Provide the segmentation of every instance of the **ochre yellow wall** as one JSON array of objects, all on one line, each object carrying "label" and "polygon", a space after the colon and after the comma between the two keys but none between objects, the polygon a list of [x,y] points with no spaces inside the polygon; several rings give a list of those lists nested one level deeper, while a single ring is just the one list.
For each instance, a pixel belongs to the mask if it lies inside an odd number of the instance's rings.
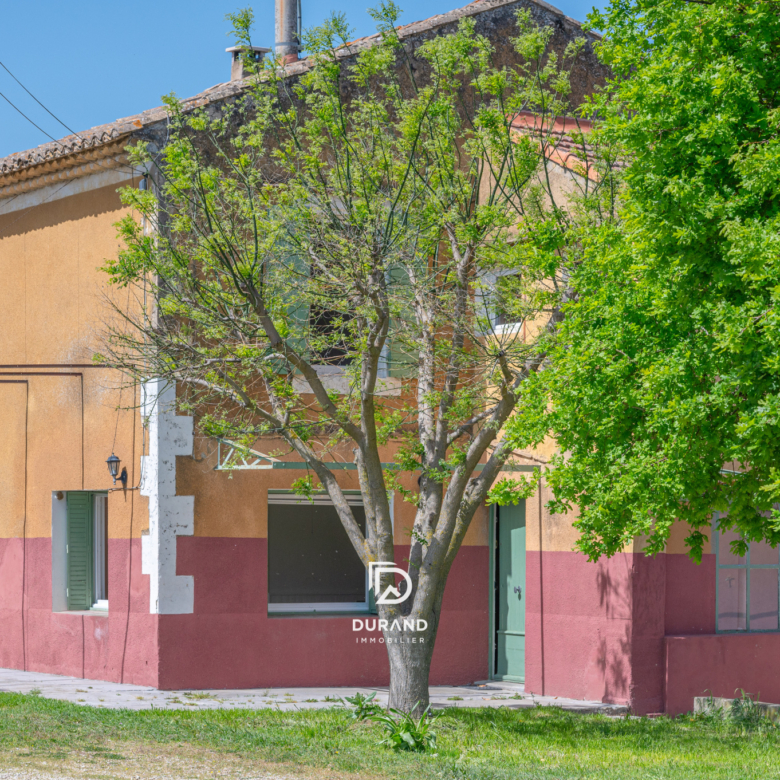
[{"label": "ochre yellow wall", "polygon": [[[128,469],[130,486],[137,484],[142,440],[140,417],[131,410],[116,412],[117,406],[131,407],[139,392],[130,386],[119,393],[121,378],[113,371],[92,367],[92,355],[99,350],[103,323],[113,316],[105,298],[110,296],[127,306],[127,293],[110,290],[99,267],[119,249],[114,223],[127,212],[113,185],[33,206],[0,216],[0,402],[0,486],[4,494],[0,507],[0,537],[48,537],[51,533],[51,494],[58,490],[104,490],[113,487],[105,462],[113,447]],[[109,536],[127,539],[130,529],[132,507],[134,537],[148,525],[147,500],[134,493],[117,491],[109,496]]]},{"label": "ochre yellow wall", "polygon": [[[289,490],[292,482],[306,474],[305,470],[278,469],[274,470],[244,470],[222,471],[214,469],[217,463],[216,443],[198,437],[194,448],[195,458],[178,458],[177,469],[177,495],[195,495],[195,536],[245,538],[267,538],[267,507],[269,490]],[[394,539],[396,544],[408,546],[416,508],[396,493],[394,497]],[[488,538],[488,511],[483,507],[478,510],[464,541],[467,546],[486,545]],[[339,484],[344,490],[359,490],[357,472],[353,470],[336,470],[335,474]],[[281,441],[267,440],[256,445],[260,450],[271,453],[283,451],[285,447]],[[416,489],[416,475],[407,474],[402,477],[402,486],[411,490]],[[393,446],[388,446],[382,454],[383,459],[388,462],[393,458]],[[280,460],[299,460],[291,455],[285,455]]]}]

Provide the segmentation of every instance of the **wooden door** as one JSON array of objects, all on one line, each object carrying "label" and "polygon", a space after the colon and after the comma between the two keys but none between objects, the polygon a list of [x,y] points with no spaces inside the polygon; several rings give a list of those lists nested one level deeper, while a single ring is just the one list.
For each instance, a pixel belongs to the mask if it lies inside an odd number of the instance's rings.
[{"label": "wooden door", "polygon": [[500,679],[524,682],[525,646],[525,619],[526,579],[525,575],[526,539],[525,501],[520,504],[497,507],[496,531],[495,586],[496,602],[495,629],[495,676]]}]

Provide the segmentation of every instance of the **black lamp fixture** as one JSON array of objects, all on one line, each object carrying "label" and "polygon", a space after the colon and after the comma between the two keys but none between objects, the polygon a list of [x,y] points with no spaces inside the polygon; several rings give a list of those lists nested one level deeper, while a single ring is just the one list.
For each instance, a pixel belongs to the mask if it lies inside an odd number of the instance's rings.
[{"label": "black lamp fixture", "polygon": [[116,484],[118,475],[119,474],[119,478],[125,488],[126,487],[127,479],[127,471],[124,467],[120,475],[119,470],[120,460],[113,452],[106,462],[107,463],[110,475],[113,479],[113,483]]}]

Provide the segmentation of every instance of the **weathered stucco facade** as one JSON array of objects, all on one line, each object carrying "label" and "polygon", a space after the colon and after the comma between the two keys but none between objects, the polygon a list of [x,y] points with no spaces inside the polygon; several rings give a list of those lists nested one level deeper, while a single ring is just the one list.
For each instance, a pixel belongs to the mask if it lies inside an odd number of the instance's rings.
[{"label": "weathered stucco facade", "polygon": [[[138,186],[143,172],[130,169],[122,150],[139,139],[163,145],[166,125],[164,109],[156,109],[0,161],[0,481],[0,666],[175,688],[387,684],[386,650],[365,631],[354,632],[349,614],[287,614],[269,609],[269,506],[303,472],[292,464],[260,470],[219,471],[217,444],[199,437],[191,418],[175,413],[172,390],[150,381],[145,387],[123,387],[119,375],[92,362],[107,318],[113,315],[106,296],[129,308],[135,304],[125,291],[109,289],[99,266],[118,251],[114,225],[127,211],[117,195],[118,186]],[[549,515],[544,483],[523,509],[525,661],[515,676],[532,692],[631,704],[636,712],[685,711],[705,689],[727,697],[739,686],[780,698],[780,681],[768,671],[780,634],[716,635],[715,555],[708,550],[700,567],[686,557],[680,531],[664,554],[648,560],[637,548],[595,565],[573,551],[572,517]],[[497,555],[494,513],[483,507],[476,518],[449,577],[430,682],[469,683],[496,673],[494,580]],[[76,493],[107,498],[106,597],[95,609],[70,609],[68,497]],[[462,16],[475,16],[478,30],[495,42],[499,58],[510,62],[509,38],[516,8],[530,6],[537,21],[555,27],[557,48],[580,30],[577,24],[541,1],[480,0],[461,10],[401,29],[410,50],[432,35],[447,34]],[[393,497],[396,562],[406,559],[415,508]],[[605,76],[588,46],[574,73],[575,97],[587,95]],[[241,81],[210,88],[184,104],[219,110],[242,92]],[[127,470],[126,490],[110,479],[105,460],[113,451]],[[358,489],[355,470],[336,472],[344,489]],[[544,462],[547,451],[516,459],[527,470]],[[287,66],[292,79],[307,68],[304,60]],[[355,49],[373,44],[370,38],[355,43]]]}]

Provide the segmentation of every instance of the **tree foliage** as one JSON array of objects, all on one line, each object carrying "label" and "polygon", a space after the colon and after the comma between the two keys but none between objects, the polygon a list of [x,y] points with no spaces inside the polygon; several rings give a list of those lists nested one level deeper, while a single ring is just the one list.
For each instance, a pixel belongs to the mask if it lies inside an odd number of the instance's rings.
[{"label": "tree foliage", "polygon": [[[246,446],[287,447],[313,474],[294,483],[301,495],[326,490],[362,562],[395,560],[388,489],[400,490],[416,507],[409,566],[414,592],[402,607],[380,606],[380,615],[391,622],[403,613],[430,624],[426,643],[407,648],[390,642],[391,703],[404,709],[428,704],[427,676],[447,575],[474,515],[513,449],[499,436],[516,405],[519,387],[540,366],[540,339],[556,320],[560,294],[559,244],[570,218],[549,185],[555,121],[569,114],[570,71],[586,41],[580,36],[557,54],[550,46],[552,30],[535,27],[527,10],[517,13],[516,66],[496,67],[491,41],[476,33],[474,19],[464,19],[455,33],[431,37],[410,56],[395,31],[397,9],[390,3],[374,12],[381,33],[374,45],[353,51],[345,20],[337,15],[306,36],[312,66],[294,79],[275,61],[257,73],[235,104],[189,111],[169,97],[170,130],[153,190],[125,189],[123,197],[144,219],[128,216],[119,227],[125,249],[105,266],[113,283],[136,289],[140,312],[110,334],[106,359],[136,379],[160,377],[179,386],[179,405],[196,415],[201,432]],[[366,515],[366,534],[358,525],[331,466],[344,459],[356,464]],[[513,322],[510,328],[494,328],[496,308]],[[247,16],[242,15],[238,42],[249,43]],[[149,163],[151,154],[141,146],[133,154]],[[388,395],[394,382],[404,386],[401,396]]]},{"label": "tree foliage", "polygon": [[[676,519],[691,524],[687,544],[693,557],[699,560],[714,510],[728,513],[720,524],[738,529],[744,539],[780,542],[780,518],[772,508],[780,499],[780,283],[780,142],[780,4],[771,0],[692,2],[673,0],[613,0],[607,10],[589,20],[606,34],[599,53],[615,76],[591,107],[602,115],[602,137],[619,147],[627,166],[618,220],[588,231],[571,283],[573,293],[544,377],[527,396],[537,398],[537,432],[518,428],[516,442],[538,438],[551,427],[562,452],[550,477],[558,511],[579,504],[579,547],[592,559],[620,551],[637,536],[647,536],[647,552],[661,552]],[[551,401],[550,414],[538,410]]]}]

